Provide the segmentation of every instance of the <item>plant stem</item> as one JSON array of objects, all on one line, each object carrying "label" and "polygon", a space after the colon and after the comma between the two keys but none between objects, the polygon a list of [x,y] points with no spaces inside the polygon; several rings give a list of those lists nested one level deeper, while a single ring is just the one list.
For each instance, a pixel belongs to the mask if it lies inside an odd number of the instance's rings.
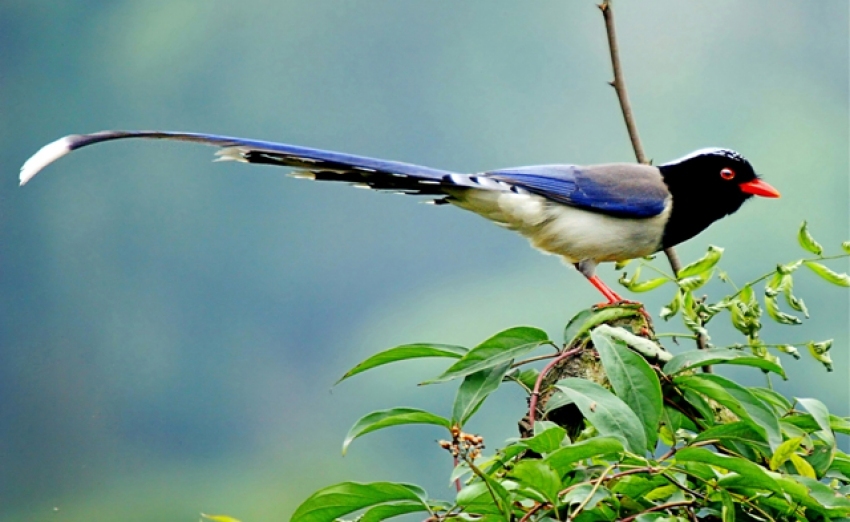
[{"label": "plant stem", "polygon": [[568,520],[571,520],[578,516],[578,515],[584,508],[589,502],[598,489],[605,478],[605,476],[609,473],[614,469],[615,465],[611,465],[601,474],[589,493],[585,498],[579,505],[574,512],[571,513]]},{"label": "plant stem", "polygon": [[529,425],[533,431],[534,422],[535,422],[537,406],[540,394],[540,390],[544,377],[560,362],[580,352],[582,348],[578,347],[563,353],[548,363],[539,374],[536,380],[529,403],[529,415],[528,413]]},{"label": "plant stem", "polygon": [[671,502],[664,504],[654,506],[643,511],[637,514],[621,519],[621,522],[631,522],[641,515],[657,511],[659,511],[676,507],[681,507],[693,505],[695,501],[691,500],[681,501]]},{"label": "plant stem", "polygon": [[[603,0],[599,7],[602,13],[605,24],[614,78],[610,85],[614,88],[617,95],[627,130],[637,161],[642,164],[650,164],[644,152],[629,99],[621,65],[613,11],[610,0]],[[680,259],[672,246],[664,250],[674,274],[678,274],[682,267]],[[696,339],[697,347],[702,350],[707,349],[707,339],[704,334],[699,334]],[[711,366],[704,366],[702,370],[710,374]]]},{"label": "plant stem", "polygon": [[611,6],[611,0],[603,0],[599,7],[602,13],[605,24],[614,78],[610,85],[615,89],[623,115],[627,130],[637,161],[642,164],[648,164],[637,129],[622,72],[615,26],[613,10]]},{"label": "plant stem", "polygon": [[533,515],[541,509],[551,507],[548,503],[538,503],[531,509],[521,518],[519,522],[528,522],[532,515]]}]

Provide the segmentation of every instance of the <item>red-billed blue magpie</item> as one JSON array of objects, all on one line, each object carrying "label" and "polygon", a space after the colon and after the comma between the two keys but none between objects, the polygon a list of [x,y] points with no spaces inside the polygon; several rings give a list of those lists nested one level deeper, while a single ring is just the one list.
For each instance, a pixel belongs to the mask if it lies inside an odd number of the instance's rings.
[{"label": "red-billed blue magpie", "polygon": [[429,196],[434,204],[450,204],[466,209],[525,236],[537,249],[560,256],[575,267],[612,303],[623,300],[594,274],[599,262],[619,261],[646,256],[688,240],[719,219],[736,211],[753,195],[776,199],[780,193],[757,176],[749,162],[735,151],[718,148],[703,149],[658,167],[621,163],[586,166],[566,165],[546,165],[510,168],[474,174],[463,174],[416,165],[278,143],[206,134],[152,131],[106,131],[92,134],[67,136],[45,146],[22,165],[19,179],[22,186],[51,162],[78,148],[105,141],[127,138],[145,138],[189,141],[221,147],[217,159],[295,168],[294,177],[350,183],[361,187],[412,195]]}]

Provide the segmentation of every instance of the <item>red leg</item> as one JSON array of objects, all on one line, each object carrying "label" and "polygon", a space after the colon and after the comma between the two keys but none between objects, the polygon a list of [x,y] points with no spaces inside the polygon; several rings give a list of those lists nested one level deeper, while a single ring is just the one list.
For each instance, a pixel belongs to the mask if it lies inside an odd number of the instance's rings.
[{"label": "red leg", "polygon": [[596,306],[603,307],[615,304],[633,304],[640,305],[640,313],[645,317],[647,324],[651,324],[651,317],[644,307],[642,303],[635,301],[625,300],[604,283],[598,276],[595,275],[587,278],[592,285],[596,288],[608,299],[608,303],[603,303]]},{"label": "red leg", "polygon": [[598,290],[605,296],[609,303],[616,303],[624,301],[624,299],[611,289],[598,277],[598,276],[594,275],[588,278],[589,282]]}]

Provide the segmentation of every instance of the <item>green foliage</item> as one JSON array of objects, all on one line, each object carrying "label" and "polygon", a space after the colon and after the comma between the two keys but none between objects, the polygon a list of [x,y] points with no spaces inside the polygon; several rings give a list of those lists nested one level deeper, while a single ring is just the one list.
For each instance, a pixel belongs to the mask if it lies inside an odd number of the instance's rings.
[{"label": "green foliage", "polygon": [[[293,515],[293,522],[330,522],[343,518],[374,522],[415,512],[431,521],[565,521],[732,520],[820,521],[850,519],[850,456],[839,449],[837,435],[850,435],[850,419],[832,415],[821,401],[813,398],[789,399],[769,388],[743,386],[716,373],[699,373],[700,367],[735,365],[786,378],[779,359],[770,349],[800,357],[794,345],[803,346],[828,369],[831,341],[767,344],[760,338],[763,316],[792,327],[803,320],[780,309],[780,293],[789,309],[808,318],[804,302],[793,294],[793,274],[804,264],[827,281],[844,287],[849,278],[826,268],[821,262],[848,256],[848,243],[841,246],[846,253],[826,258],[804,223],[797,236],[804,250],[818,256],[789,262],[738,288],[718,266],[724,249],[711,246],[704,257],[687,265],[676,275],[640,281],[640,267],[620,282],[637,291],[674,287],[675,297],[661,313],[665,320],[680,314],[688,333],[655,335],[635,305],[627,303],[583,310],[565,326],[562,345],[555,344],[543,330],[519,326],[498,333],[471,349],[441,344],[413,344],[392,348],[367,359],[346,374],[343,379],[388,363],[421,357],[447,357],[454,361],[444,372],[425,383],[442,383],[461,378],[450,418],[408,407],[371,412],[356,422],[344,440],[344,450],[357,438],[380,429],[407,424],[430,424],[448,433],[439,446],[453,457],[456,466],[450,477],[459,490],[455,499],[432,500],[416,485],[382,482],[363,484],[347,482],[322,489],[306,500]],[[464,432],[464,426],[484,402],[503,383],[516,383],[530,398],[523,436],[484,456],[483,437]],[[730,326],[745,337],[744,344],[687,351],[674,356],[662,347],[659,337],[709,335],[705,327],[720,313],[728,314]],[[692,293],[715,276],[733,286],[733,292],[713,302]],[[583,375],[564,373],[572,364],[586,369]],[[556,349],[554,354],[532,355],[545,345]],[[548,360],[542,371],[527,366]],[[763,296],[756,290],[763,283]]]},{"label": "green foliage", "polygon": [[[803,249],[817,257],[799,259],[783,264],[740,287],[736,286],[726,272],[717,268],[723,253],[723,248],[711,246],[703,257],[685,266],[675,278],[641,261],[630,279],[624,274],[619,281],[629,289],[640,288],[645,282],[638,281],[639,270],[645,266],[657,272],[668,281],[677,285],[677,290],[671,302],[660,311],[660,317],[666,321],[677,315],[681,316],[685,327],[689,332],[682,337],[701,335],[710,341],[706,325],[719,314],[727,313],[732,327],[744,336],[743,342],[726,347],[735,350],[749,350],[752,355],[772,364],[762,368],[772,372],[781,364],[779,359],[771,350],[799,357],[799,346],[805,346],[808,352],[828,370],[832,371],[832,361],[828,353],[833,340],[818,341],[814,340],[798,343],[767,344],[761,339],[762,320],[765,315],[777,323],[785,325],[799,325],[809,316],[805,302],[794,294],[794,275],[799,267],[805,266],[824,280],[837,286],[850,287],[850,275],[836,272],[824,265],[824,261],[847,259],[850,254],[850,241],[841,244],[842,253],[825,257],[823,247],[813,237],[806,222],[803,222],[797,234],[798,241]],[[733,292],[714,301],[695,296],[694,292],[713,278],[716,274],[719,280],[732,286]],[[803,317],[783,311],[780,304],[780,294],[785,304]],[[764,286],[760,302],[756,287],[762,282]]]}]

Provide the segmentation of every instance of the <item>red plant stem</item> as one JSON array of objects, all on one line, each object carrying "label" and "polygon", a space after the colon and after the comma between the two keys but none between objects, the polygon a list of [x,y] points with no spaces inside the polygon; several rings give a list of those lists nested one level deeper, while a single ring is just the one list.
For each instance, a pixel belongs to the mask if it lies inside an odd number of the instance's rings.
[{"label": "red plant stem", "polygon": [[531,509],[521,518],[519,522],[527,522],[535,513],[544,508],[552,507],[547,503],[541,503],[537,504]]},{"label": "red plant stem", "polygon": [[535,422],[537,405],[539,400],[540,390],[544,377],[560,362],[578,353],[583,349],[580,347],[565,352],[559,355],[548,363],[539,374],[536,380],[529,403],[529,412],[528,416],[530,425],[532,430]]}]

